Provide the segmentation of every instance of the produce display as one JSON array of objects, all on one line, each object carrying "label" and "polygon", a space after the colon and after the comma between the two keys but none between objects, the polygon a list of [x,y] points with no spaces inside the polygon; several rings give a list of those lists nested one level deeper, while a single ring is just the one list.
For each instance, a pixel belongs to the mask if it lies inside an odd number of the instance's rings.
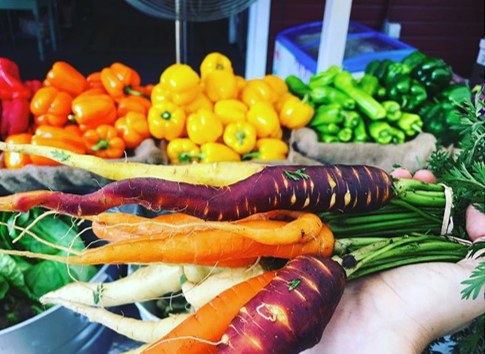
[{"label": "produce display", "polygon": [[[127,162],[112,162],[98,156],[84,155],[46,146],[0,143],[0,149],[10,152],[54,157],[58,163],[87,169],[116,180],[92,193],[81,195],[48,191],[31,191],[0,197],[0,209],[5,213],[28,212],[39,206],[90,224],[94,233],[104,244],[95,248],[71,250],[56,244],[50,246],[65,253],[54,253],[45,249],[1,249],[0,254],[21,259],[39,259],[72,265],[133,264],[144,265],[125,278],[108,283],[77,282],[53,289],[41,297],[41,303],[62,305],[135,340],[147,343],[139,349],[140,353],[208,352],[233,353],[236,347],[253,352],[275,347],[282,353],[300,352],[317,344],[341,299],[346,284],[367,275],[408,264],[427,262],[457,262],[485,247],[485,242],[470,243],[464,230],[466,205],[473,204],[484,212],[485,185],[483,159],[485,140],[484,102],[478,96],[466,103],[459,123],[453,128],[465,131],[459,156],[449,156],[447,151],[436,151],[428,163],[441,184],[421,182],[414,179],[393,178],[384,171],[370,166],[327,165],[323,166],[266,165],[247,162],[225,162],[176,166],[149,166]],[[148,300],[159,297],[179,297],[181,311],[169,315],[169,310],[158,322],[147,322],[123,317],[109,311],[106,307]],[[476,299],[484,285],[478,269],[469,279],[463,279],[463,299]],[[150,217],[107,211],[124,204],[137,204],[162,214]]]},{"label": "produce display", "polygon": [[[106,159],[118,159],[127,155],[144,140],[150,138],[167,141],[166,153],[171,163],[180,164],[207,162],[252,160],[265,161],[286,159],[289,147],[283,139],[283,129],[295,129],[305,126],[313,116],[313,108],[290,94],[285,82],[277,76],[268,75],[261,79],[247,80],[234,74],[230,60],[220,53],[211,53],[205,57],[200,67],[200,75],[188,65],[174,64],[161,73],[159,84],[142,86],[138,73],[130,67],[117,62],[85,77],[67,62],[55,62],[43,81],[21,82],[18,65],[1,57],[0,68],[3,72],[0,83],[3,87],[1,97],[2,103],[1,136],[3,141],[64,149],[71,152],[96,156]],[[17,170],[28,164],[41,165],[59,165],[53,159],[46,157],[31,157],[22,154],[11,153],[4,155],[4,167]]]},{"label": "produce display", "polygon": [[[18,169],[30,164],[41,166],[67,166],[86,170],[111,181],[94,191],[76,193],[53,190],[35,190],[0,196],[0,307],[3,329],[25,320],[52,305],[60,305],[144,344],[135,353],[299,353],[318,344],[349,283],[362,277],[409,264],[433,262],[456,263],[485,249],[485,242],[472,242],[466,231],[465,211],[470,204],[485,213],[485,103],[482,92],[472,92],[465,84],[451,84],[452,70],[443,61],[416,51],[401,62],[373,61],[360,79],[336,66],[312,76],[307,84],[293,75],[284,79],[271,75],[249,81],[235,74],[229,59],[221,53],[207,54],[197,70],[187,65],[173,64],[163,71],[155,85],[142,85],[136,70],[117,62],[85,77],[67,62],[55,62],[43,81],[23,82],[16,64],[0,57],[1,149],[5,168]],[[367,165],[293,165],[284,162],[290,149],[286,139],[289,131],[305,127],[315,129],[321,142],[401,144],[426,131],[436,135],[441,145],[456,144],[461,150],[457,153],[437,149],[423,167],[433,172],[438,183],[393,177],[382,169]],[[148,137],[163,143],[170,165],[153,165],[123,160]],[[141,321],[116,314],[108,308],[156,299],[164,306],[157,321]],[[462,279],[462,299],[478,299],[483,288],[483,259],[468,279]],[[108,282],[89,282],[100,265],[133,265],[128,276]],[[79,238],[85,225],[95,235],[96,247],[87,247]],[[134,215],[115,210],[123,205],[136,205],[148,214]],[[457,344],[473,342],[474,329],[454,336]]]},{"label": "produce display", "polygon": [[424,131],[433,134],[443,145],[456,144],[460,139],[459,132],[451,130],[451,126],[459,122],[459,110],[455,104],[462,104],[471,97],[471,89],[465,84],[452,84],[452,70],[443,60],[427,56],[423,52],[415,51],[400,62],[393,62],[389,59],[372,61],[367,65],[364,76],[355,80],[350,73],[342,71],[338,66],[332,66],[326,71],[313,75],[307,84],[293,75],[286,79],[290,92],[315,107],[315,115],[308,125],[317,132],[320,141],[326,143],[338,142],[349,143],[375,142],[381,144],[400,144],[413,138],[417,134]]}]

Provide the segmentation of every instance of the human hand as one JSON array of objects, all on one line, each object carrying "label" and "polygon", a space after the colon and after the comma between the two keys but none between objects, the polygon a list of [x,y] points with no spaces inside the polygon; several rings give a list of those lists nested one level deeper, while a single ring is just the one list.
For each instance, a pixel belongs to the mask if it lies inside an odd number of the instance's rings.
[{"label": "human hand", "polygon": [[[466,259],[456,264],[435,262],[410,265],[397,268],[372,275],[348,283],[342,298],[318,345],[303,354],[344,353],[376,354],[385,353],[420,354],[430,342],[439,337],[455,332],[472,320],[485,312],[485,303],[481,293],[476,300],[461,300],[462,281],[468,279],[473,269],[480,263],[478,259]],[[485,234],[485,215],[471,206],[467,212],[467,231],[474,241]],[[434,182],[436,178],[428,171],[418,171],[413,177],[426,182]],[[395,170],[393,176],[403,178],[413,178],[408,171]]]}]

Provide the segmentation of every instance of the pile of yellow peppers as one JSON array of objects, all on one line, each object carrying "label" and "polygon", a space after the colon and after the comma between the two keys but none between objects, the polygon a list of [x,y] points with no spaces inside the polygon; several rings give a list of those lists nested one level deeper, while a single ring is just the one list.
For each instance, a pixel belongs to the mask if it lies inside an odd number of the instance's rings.
[{"label": "pile of yellow peppers", "polygon": [[314,115],[313,108],[288,92],[288,87],[282,79],[273,75],[268,75],[261,79],[246,80],[242,77],[234,74],[231,61],[221,53],[211,53],[205,57],[200,66],[200,75],[189,66],[182,64],[175,64],[169,67],[162,73],[159,83],[153,87],[151,94],[151,107],[148,113],[148,124],[151,135],[156,138],[168,140],[167,154],[172,164],[184,163],[253,160],[285,160],[288,152],[288,146],[283,140],[283,129],[296,129],[306,126]]}]

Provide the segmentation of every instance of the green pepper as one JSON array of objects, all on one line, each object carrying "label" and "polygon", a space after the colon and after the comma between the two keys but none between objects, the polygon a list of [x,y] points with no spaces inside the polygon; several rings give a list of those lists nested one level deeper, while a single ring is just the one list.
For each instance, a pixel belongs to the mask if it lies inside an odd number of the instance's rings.
[{"label": "green pepper", "polygon": [[332,123],[337,124],[344,122],[344,117],[342,113],[342,107],[338,104],[330,104],[328,105],[323,105],[318,108],[312,120],[310,121],[309,126],[314,127],[324,124],[328,124]]},{"label": "green pepper", "polygon": [[403,75],[409,74],[411,72],[411,68],[408,66],[399,62],[395,62],[391,64],[390,64],[387,71],[384,81],[386,83],[391,81],[398,76]]},{"label": "green pepper", "polygon": [[404,58],[401,62],[411,68],[411,70],[413,69],[427,58],[428,58],[428,56],[422,52],[418,51],[415,51]]},{"label": "green pepper", "polygon": [[380,103],[376,101],[373,97],[369,95],[353,84],[353,79],[352,75],[348,72],[342,72],[335,77],[334,86],[339,89],[345,93],[354,100],[361,110],[367,116],[372,120],[384,119],[386,115],[386,111],[385,110]]},{"label": "green pepper", "polygon": [[354,129],[353,134],[354,138],[353,141],[357,143],[362,143],[367,142],[369,137],[368,136],[364,120],[361,119],[358,124]]},{"label": "green pepper", "polygon": [[378,101],[382,101],[386,99],[387,97],[387,92],[386,88],[381,86],[382,87],[379,87],[375,95],[375,97]]},{"label": "green pepper", "polygon": [[332,87],[328,86],[321,87],[317,87],[312,89],[310,93],[310,98],[311,96],[312,101],[318,104],[323,104],[321,103],[327,104],[336,103],[341,105],[345,109],[349,109],[351,110],[355,108],[355,101],[351,98],[342,92]]},{"label": "green pepper", "polygon": [[472,93],[468,85],[464,84],[452,84],[439,93],[439,97],[452,103],[462,104],[466,101],[471,102]]},{"label": "green pepper", "polygon": [[315,127],[314,128],[316,131],[322,134],[337,134],[340,130],[341,129],[338,124],[332,123],[328,123],[330,124],[322,124]]},{"label": "green pepper", "polygon": [[415,67],[412,72],[412,76],[420,82],[424,86],[425,86],[428,92],[435,94],[441,91],[445,87],[449,85],[452,77],[452,71],[450,66],[448,65],[440,58],[428,57]]},{"label": "green pepper", "polygon": [[344,120],[344,127],[348,128],[353,129],[359,124],[362,119],[361,115],[358,112],[354,111],[345,111],[343,112]]},{"label": "green pepper", "polygon": [[367,74],[373,75],[373,76],[377,77],[380,82],[384,81],[387,74],[388,67],[393,63],[392,61],[388,59],[384,59],[383,61],[375,60],[370,62],[367,66],[365,72]]},{"label": "green pepper", "polygon": [[381,61],[379,60],[373,60],[367,64],[365,71],[365,74],[369,74],[370,75],[375,76],[376,71],[377,71],[381,64]]},{"label": "green pepper", "polygon": [[348,142],[352,140],[353,132],[354,131],[350,128],[344,128],[338,132],[337,137],[338,138],[340,142]]},{"label": "green pepper", "polygon": [[388,59],[384,59],[381,63],[379,67],[376,71],[374,75],[378,78],[380,82],[384,82],[387,75],[388,69],[393,62],[392,61]]},{"label": "green pepper", "polygon": [[358,87],[365,92],[371,96],[374,96],[379,88],[379,80],[374,76],[370,74],[366,74],[359,80],[358,85]]},{"label": "green pepper", "polygon": [[460,115],[455,105],[449,102],[445,101],[430,106],[423,114],[424,131],[432,134],[445,145],[448,145],[459,142],[461,139],[460,132],[456,130],[451,129],[451,127],[460,122]]},{"label": "green pepper", "polygon": [[386,88],[387,89],[388,97],[392,100],[397,102],[401,105],[401,109],[408,111],[413,111],[417,109],[427,98],[427,93],[425,87],[416,80],[412,78],[408,75],[400,75],[389,82]]},{"label": "green pepper", "polygon": [[369,131],[370,135],[375,141],[376,142],[380,144],[389,144],[392,140],[393,136],[391,132],[392,128],[387,122],[372,122],[369,126]]},{"label": "green pepper", "polygon": [[422,132],[423,122],[420,116],[416,114],[408,113],[403,113],[401,117],[397,122],[398,127],[404,131],[407,136],[412,136],[416,135],[416,133],[421,132]]},{"label": "green pepper", "polygon": [[401,107],[398,102],[389,100],[381,103],[384,108],[385,108],[386,112],[386,116],[387,120],[392,122],[396,121],[400,118],[402,113],[401,111]]},{"label": "green pepper", "polygon": [[319,140],[324,143],[330,143],[339,142],[339,140],[337,136],[328,134],[324,134],[326,135],[322,135]]},{"label": "green pepper", "polygon": [[392,143],[397,144],[405,143],[406,137],[405,133],[401,130],[397,128],[391,126],[390,129],[391,127],[390,131],[392,135]]},{"label": "green pepper", "polygon": [[334,79],[336,75],[342,71],[342,70],[339,66],[333,65],[330,67],[325,71],[317,74],[310,77],[308,85],[310,89],[313,89],[319,87],[327,86],[333,84]]},{"label": "green pepper", "polygon": [[298,98],[303,98],[304,96],[310,92],[310,90],[308,86],[299,78],[293,75],[289,75],[285,80],[286,83],[290,92],[294,95],[300,97]]}]

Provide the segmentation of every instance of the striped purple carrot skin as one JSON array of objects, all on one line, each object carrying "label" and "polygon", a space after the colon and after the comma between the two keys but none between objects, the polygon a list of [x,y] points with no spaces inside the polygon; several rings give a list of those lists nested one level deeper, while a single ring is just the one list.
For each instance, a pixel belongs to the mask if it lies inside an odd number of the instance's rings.
[{"label": "striped purple carrot skin", "polygon": [[154,178],[138,178],[122,180],[110,184],[93,193],[85,195],[77,195],[43,191],[26,192],[0,198],[0,210],[10,210],[25,211],[35,206],[41,206],[71,215],[95,215],[115,206],[131,204],[138,204],[153,210],[167,210],[181,212],[209,220],[236,220],[256,213],[279,209],[302,210],[311,212],[334,211],[367,211],[380,208],[390,200],[392,193],[392,178],[382,170],[374,167],[364,166],[330,165],[328,166],[276,166],[268,167],[244,180],[228,186],[218,187],[180,183]]},{"label": "striped purple carrot skin", "polygon": [[298,257],[291,261],[277,273],[276,277],[244,306],[233,320],[220,340],[225,344],[219,344],[217,354],[295,354],[312,347],[318,343],[340,300],[346,283],[345,272],[342,267],[330,258],[320,255],[306,255]]}]

